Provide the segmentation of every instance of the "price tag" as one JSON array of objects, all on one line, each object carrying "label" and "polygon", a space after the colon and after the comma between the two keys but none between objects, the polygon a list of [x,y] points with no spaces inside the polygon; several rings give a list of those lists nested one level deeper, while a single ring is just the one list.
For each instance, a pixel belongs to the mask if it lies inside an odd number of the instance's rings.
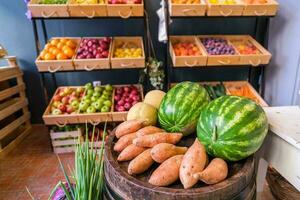
[{"label": "price tag", "polygon": [[101,84],[102,86],[101,81],[93,81],[93,85],[94,87],[99,86],[101,86]]}]

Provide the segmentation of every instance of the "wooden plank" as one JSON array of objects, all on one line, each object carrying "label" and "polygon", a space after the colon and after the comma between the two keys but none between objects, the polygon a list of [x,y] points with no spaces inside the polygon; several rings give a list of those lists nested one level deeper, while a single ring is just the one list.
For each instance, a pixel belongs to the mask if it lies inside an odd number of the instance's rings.
[{"label": "wooden plank", "polygon": [[2,140],[4,138],[8,135],[15,130],[24,123],[30,119],[30,113],[28,112],[26,113],[17,119],[12,122],[11,123],[0,130],[0,140]]},{"label": "wooden plank", "polygon": [[28,103],[27,99],[23,98],[25,99],[19,98],[14,99],[15,103],[13,103],[13,104],[9,106],[4,108],[5,109],[0,110],[0,121],[5,118],[19,110],[28,105]]},{"label": "wooden plank", "polygon": [[0,158],[4,157],[6,155],[12,150],[29,134],[31,130],[31,126],[27,126],[25,130],[14,140],[12,142],[2,149],[0,149]]},{"label": "wooden plank", "polygon": [[23,72],[17,67],[0,67],[0,81],[3,81],[18,77],[18,76],[22,76],[23,74]]},{"label": "wooden plank", "polygon": [[15,86],[7,89],[0,92],[0,101],[1,101],[18,93],[25,90],[25,84],[21,83],[23,84],[17,85]]}]

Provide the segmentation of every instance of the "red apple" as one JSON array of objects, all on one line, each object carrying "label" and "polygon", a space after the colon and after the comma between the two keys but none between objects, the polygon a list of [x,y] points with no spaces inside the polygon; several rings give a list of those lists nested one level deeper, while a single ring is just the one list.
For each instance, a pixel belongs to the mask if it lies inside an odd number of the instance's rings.
[{"label": "red apple", "polygon": [[131,104],[127,102],[127,103],[124,104],[124,108],[127,110],[128,110],[133,106]]},{"label": "red apple", "polygon": [[62,113],[66,112],[66,108],[67,109],[66,105],[60,104],[58,108]]},{"label": "red apple", "polygon": [[62,97],[59,95],[55,95],[53,98],[54,101],[61,101]]},{"label": "red apple", "polygon": [[72,106],[67,106],[66,111],[69,115],[70,114],[74,111],[73,110]]},{"label": "red apple", "polygon": [[65,105],[69,103],[69,101],[70,97],[68,96],[66,96],[62,98],[61,102]]}]

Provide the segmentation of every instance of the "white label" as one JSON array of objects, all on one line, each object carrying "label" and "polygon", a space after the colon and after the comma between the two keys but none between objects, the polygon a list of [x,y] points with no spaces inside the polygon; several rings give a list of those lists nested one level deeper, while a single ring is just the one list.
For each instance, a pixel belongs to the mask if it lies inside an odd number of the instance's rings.
[{"label": "white label", "polygon": [[102,86],[101,81],[93,81],[93,85],[94,87],[99,86],[101,86],[101,84]]}]

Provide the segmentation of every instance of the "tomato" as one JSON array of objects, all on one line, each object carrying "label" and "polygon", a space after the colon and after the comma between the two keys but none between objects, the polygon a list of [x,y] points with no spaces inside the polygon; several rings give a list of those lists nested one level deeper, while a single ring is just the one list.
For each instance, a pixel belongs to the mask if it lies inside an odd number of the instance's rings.
[{"label": "tomato", "polygon": [[47,60],[55,60],[55,56],[54,55],[50,53],[46,53],[44,59]]},{"label": "tomato", "polygon": [[46,59],[45,58],[45,56],[48,52],[45,50],[44,50],[39,54],[41,55],[39,55],[42,60]]},{"label": "tomato", "polygon": [[60,42],[55,46],[59,49],[62,49],[63,48],[65,44],[61,42]]},{"label": "tomato", "polygon": [[57,39],[52,39],[50,43],[51,45],[56,46],[59,42],[61,40]]},{"label": "tomato", "polygon": [[65,60],[69,58],[65,55],[66,54],[61,53],[59,53],[56,55],[56,59],[59,60]]},{"label": "tomato", "polygon": [[76,47],[76,43],[71,40],[70,40],[65,44],[68,46],[73,49],[77,48]]},{"label": "tomato", "polygon": [[68,58],[72,58],[74,55],[74,51],[71,49],[65,49],[63,52]]}]

